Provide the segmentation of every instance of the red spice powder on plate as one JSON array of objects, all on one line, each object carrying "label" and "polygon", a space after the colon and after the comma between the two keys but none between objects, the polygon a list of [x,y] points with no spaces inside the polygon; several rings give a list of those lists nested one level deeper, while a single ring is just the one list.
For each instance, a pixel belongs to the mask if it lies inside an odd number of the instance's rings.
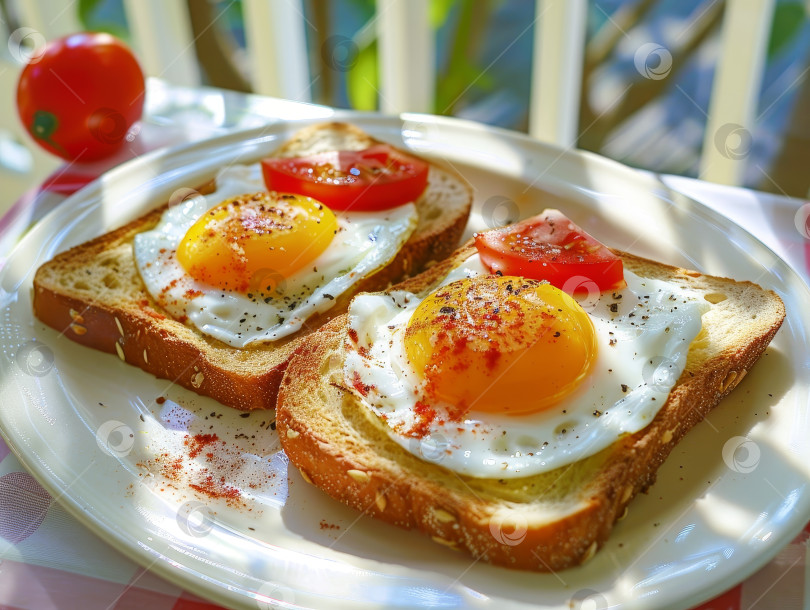
[{"label": "red spice powder on plate", "polygon": [[219,439],[216,434],[199,434],[191,436],[187,436],[184,441],[185,446],[190,447],[189,456],[192,459],[197,457],[205,447],[217,442]]}]

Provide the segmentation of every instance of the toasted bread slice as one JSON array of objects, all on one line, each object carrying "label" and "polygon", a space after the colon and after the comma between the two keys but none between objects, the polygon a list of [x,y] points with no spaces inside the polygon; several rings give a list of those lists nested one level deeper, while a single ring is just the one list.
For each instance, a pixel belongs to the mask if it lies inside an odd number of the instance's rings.
[{"label": "toasted bread slice", "polygon": [[[305,341],[284,375],[277,405],[277,428],[285,453],[306,479],[336,499],[368,515],[407,528],[419,529],[438,543],[466,551],[484,561],[519,569],[550,571],[582,564],[600,548],[633,497],[653,484],[657,470],[678,441],[735,387],[763,352],[786,315],[780,297],[749,282],[739,282],[666,265],[617,251],[627,268],[640,276],[663,279],[699,291],[712,306],[703,316],[704,330],[690,346],[685,369],[655,419],[639,432],[624,437],[593,456],[543,474],[514,479],[485,479],[461,475],[409,453],[389,437],[386,425],[347,389],[342,370],[347,315],[333,320]],[[476,251],[468,244],[446,261],[397,287],[417,293],[425,293],[451,270]]]},{"label": "toasted bread slice", "polygon": [[[352,291],[337,298],[329,311],[308,320],[300,331],[282,340],[243,349],[231,347],[171,318],[147,292],[134,261],[133,242],[135,235],[154,228],[167,207],[167,203],[120,228],[62,253],[38,269],[34,281],[33,309],[38,318],[78,343],[117,355],[123,360],[159,377],[169,379],[200,394],[213,397],[223,404],[243,410],[273,407],[284,368],[302,338],[331,318],[344,312],[352,295],[363,290],[379,290],[447,256],[457,244],[466,224],[472,200],[471,190],[459,177],[431,163],[427,189],[416,203],[419,219],[416,229],[394,259],[386,267],[355,285]],[[305,128],[279,149],[276,155],[305,156],[327,150],[359,150],[378,142],[361,130],[343,123],[328,123]],[[209,183],[199,190],[204,193],[214,191],[214,183]]]}]

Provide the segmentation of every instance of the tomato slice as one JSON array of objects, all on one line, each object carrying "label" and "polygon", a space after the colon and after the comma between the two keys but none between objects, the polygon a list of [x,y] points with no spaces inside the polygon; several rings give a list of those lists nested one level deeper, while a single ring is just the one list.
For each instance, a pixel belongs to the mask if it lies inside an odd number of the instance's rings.
[{"label": "tomato slice", "polygon": [[265,184],[269,191],[286,192],[312,197],[334,210],[373,211],[388,209],[417,200],[427,186],[428,163],[405,154],[385,144],[379,144],[360,151],[337,151],[296,158],[269,158],[261,161]]},{"label": "tomato slice", "polygon": [[492,272],[544,280],[569,293],[591,291],[594,284],[601,291],[624,287],[622,260],[601,243],[580,228],[558,210],[548,209],[542,213],[509,226],[481,233],[475,234],[475,244],[484,265]]}]

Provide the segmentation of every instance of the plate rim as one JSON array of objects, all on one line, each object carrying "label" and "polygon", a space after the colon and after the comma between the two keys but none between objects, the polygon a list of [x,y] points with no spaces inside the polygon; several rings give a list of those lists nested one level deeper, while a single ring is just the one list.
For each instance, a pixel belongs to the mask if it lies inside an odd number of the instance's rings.
[{"label": "plate rim", "polygon": [[[155,150],[128,161],[110,170],[68,198],[36,223],[8,254],[10,260],[58,218],[75,216],[76,210],[71,205],[83,201],[102,187],[105,180],[113,180],[139,166],[151,164],[157,159],[172,156],[180,157],[198,149],[218,148],[243,139],[255,140],[273,128],[292,128],[328,120],[343,120],[367,124],[401,124],[411,120],[441,125],[445,123],[481,133],[495,133],[508,139],[516,139],[529,146],[539,146],[559,151],[561,156],[575,156],[604,167],[613,172],[619,171],[631,180],[641,179],[672,195],[676,206],[687,205],[719,227],[730,226],[747,240],[756,243],[757,247],[782,264],[794,282],[798,281],[807,289],[807,284],[792,266],[780,257],[760,239],[720,213],[663,183],[656,175],[640,171],[595,153],[559,147],[536,140],[525,134],[462,119],[415,113],[404,113],[395,116],[377,113],[336,110],[330,117],[275,121],[263,126],[230,132],[207,139]],[[72,516],[119,551],[140,565],[146,566],[167,580],[188,590],[201,591],[217,603],[227,605],[251,598],[248,594],[235,597],[228,595],[222,586],[214,585],[212,580],[202,577],[191,567],[170,565],[171,560],[154,548],[147,550],[141,545],[130,543],[136,539],[112,528],[105,518],[84,510],[46,473],[37,460],[30,459],[17,445],[17,441],[6,427],[5,418],[0,414],[0,431],[12,452],[26,469],[33,472],[37,480]],[[748,562],[734,583],[720,582],[705,587],[691,597],[677,602],[690,605],[704,601],[735,586],[765,565],[804,528],[799,524],[794,531],[783,530],[775,539],[768,552],[759,554],[755,561]],[[810,510],[810,496],[805,496],[805,504]],[[6,274],[6,268],[0,270],[0,279]]]}]

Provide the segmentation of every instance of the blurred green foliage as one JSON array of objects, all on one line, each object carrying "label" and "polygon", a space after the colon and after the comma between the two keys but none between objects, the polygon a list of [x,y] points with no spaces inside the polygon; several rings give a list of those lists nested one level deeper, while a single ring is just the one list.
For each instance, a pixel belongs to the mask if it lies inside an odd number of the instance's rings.
[{"label": "blurred green foliage", "polygon": [[77,7],[79,20],[87,31],[101,31],[110,33],[127,42],[131,39],[128,28],[117,19],[110,17],[105,9],[108,9],[110,4],[107,0],[79,0]]},{"label": "blurred green foliage", "polygon": [[769,60],[786,46],[801,29],[806,16],[806,10],[805,5],[800,2],[794,2],[792,3],[779,3],[775,7],[767,55]]},{"label": "blurred green foliage", "polygon": [[[440,114],[452,114],[454,107],[466,92],[474,87],[486,91],[492,90],[495,81],[476,57],[474,50],[478,41],[474,39],[475,28],[472,21],[486,22],[487,17],[502,0],[433,0],[430,4],[429,18],[431,27],[437,31],[452,24],[452,32],[448,32],[447,63],[437,67],[436,92],[433,112]],[[357,62],[347,74],[347,94],[350,106],[354,109],[369,111],[377,109],[379,84],[376,36],[363,40],[354,39],[358,49]],[[375,18],[375,0],[351,0],[352,4],[371,20]]]}]

